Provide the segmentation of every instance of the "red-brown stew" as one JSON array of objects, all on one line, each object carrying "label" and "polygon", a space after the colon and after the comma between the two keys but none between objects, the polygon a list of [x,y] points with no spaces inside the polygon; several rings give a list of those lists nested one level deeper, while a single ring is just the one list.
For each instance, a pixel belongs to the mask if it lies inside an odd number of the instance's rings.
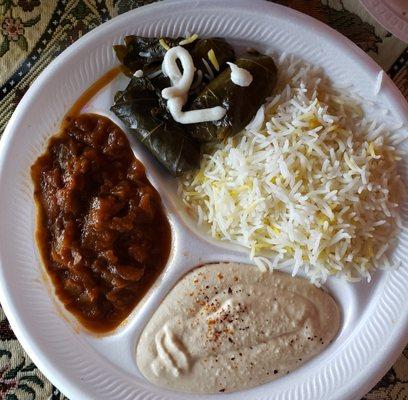
[{"label": "red-brown stew", "polygon": [[38,211],[37,240],[46,268],[55,286],[57,295],[67,309],[75,315],[85,327],[94,332],[107,332],[118,326],[129,314],[164,268],[170,252],[171,234],[169,224],[164,213],[159,195],[146,178],[143,165],[134,157],[127,139],[123,132],[107,118],[90,114],[67,117],[60,134],[51,138],[46,151],[32,166],[31,173],[35,188],[34,193]]}]

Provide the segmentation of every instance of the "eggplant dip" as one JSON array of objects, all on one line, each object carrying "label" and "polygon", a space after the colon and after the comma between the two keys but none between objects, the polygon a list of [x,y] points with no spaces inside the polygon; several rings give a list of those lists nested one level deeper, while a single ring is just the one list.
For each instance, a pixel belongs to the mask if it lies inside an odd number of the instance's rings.
[{"label": "eggplant dip", "polygon": [[181,279],[164,300],[143,331],[136,350],[138,367],[145,377],[154,384],[171,389],[194,393],[214,393],[240,390],[264,383],[291,372],[320,352],[333,340],[339,329],[340,315],[337,304],[329,294],[302,278],[294,278],[282,272],[261,272],[257,266],[232,263],[206,265],[196,269]]}]

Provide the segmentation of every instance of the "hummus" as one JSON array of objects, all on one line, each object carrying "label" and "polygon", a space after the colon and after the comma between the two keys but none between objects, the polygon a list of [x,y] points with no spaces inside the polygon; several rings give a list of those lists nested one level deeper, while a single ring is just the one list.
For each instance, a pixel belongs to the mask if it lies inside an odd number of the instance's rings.
[{"label": "hummus", "polygon": [[233,391],[255,386],[289,373],[325,348],[338,332],[340,320],[339,309],[331,296],[302,278],[294,278],[282,272],[261,272],[257,266],[230,263],[208,265],[195,269],[184,277],[170,292],[146,326],[140,338],[136,352],[138,368],[151,383],[171,389],[195,393],[213,393]]}]

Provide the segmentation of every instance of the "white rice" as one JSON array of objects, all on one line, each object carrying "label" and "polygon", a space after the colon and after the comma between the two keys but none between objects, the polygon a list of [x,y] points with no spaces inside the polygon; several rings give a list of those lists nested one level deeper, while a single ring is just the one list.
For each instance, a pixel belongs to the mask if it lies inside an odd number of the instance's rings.
[{"label": "white rice", "polygon": [[377,76],[376,83],[374,87],[374,96],[377,96],[381,90],[384,77],[384,72],[382,69],[378,74]]},{"label": "white rice", "polygon": [[341,275],[350,281],[358,281],[362,278],[371,279],[370,270],[380,267],[393,268],[386,253],[395,243],[398,195],[401,185],[396,169],[397,151],[384,139],[391,134],[385,125],[366,120],[357,98],[343,88],[334,89],[319,69],[284,55],[279,58],[277,94],[271,97],[246,130],[222,143],[209,146],[202,159],[200,169],[181,177],[180,188],[185,204],[214,238],[231,241],[247,247],[254,262],[264,270],[291,266],[293,275],[302,269],[315,284],[323,283],[331,274]]}]

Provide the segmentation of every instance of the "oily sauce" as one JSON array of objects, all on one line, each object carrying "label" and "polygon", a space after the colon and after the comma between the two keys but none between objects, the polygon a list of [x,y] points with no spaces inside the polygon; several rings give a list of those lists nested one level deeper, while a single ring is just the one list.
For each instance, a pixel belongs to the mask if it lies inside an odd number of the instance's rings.
[{"label": "oily sauce", "polygon": [[103,75],[84,91],[81,95],[75,102],[70,109],[67,114],[69,116],[75,116],[79,115],[84,106],[100,91],[118,76],[121,68],[117,67],[110,70]]},{"label": "oily sauce", "polygon": [[164,268],[170,252],[171,232],[159,195],[147,179],[143,166],[134,156],[124,133],[107,118],[92,114],[84,114],[66,117],[61,133],[51,138],[46,151],[30,169],[34,185],[34,195],[38,211],[37,242],[48,273],[51,277],[58,297],[69,311],[73,313],[85,327],[92,331],[102,333],[114,329],[126,318]]}]

